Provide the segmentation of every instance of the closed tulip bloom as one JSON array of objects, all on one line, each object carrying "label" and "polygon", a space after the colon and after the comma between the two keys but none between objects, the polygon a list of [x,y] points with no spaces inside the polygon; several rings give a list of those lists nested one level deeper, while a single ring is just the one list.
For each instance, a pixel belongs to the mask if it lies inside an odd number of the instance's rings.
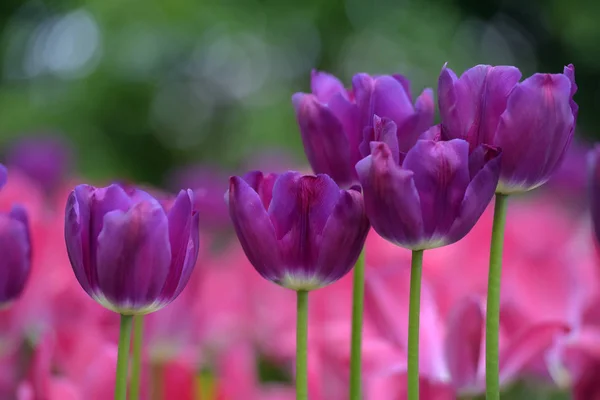
[{"label": "closed tulip bloom", "polygon": [[24,209],[16,205],[9,213],[0,213],[0,308],[3,308],[19,297],[23,290],[30,273],[31,257],[31,247],[29,227],[27,215]]},{"label": "closed tulip bloom", "polygon": [[192,208],[192,192],[181,191],[169,209],[165,209],[158,201],[146,192],[136,189],[125,189],[117,184],[103,188],[97,188],[87,185],[79,185],[70,195],[66,206],[65,237],[69,257],[76,277],[84,290],[104,307],[125,315],[150,313],[162,308],[174,300],[186,286],[198,256],[199,242],[198,214]]},{"label": "closed tulip bloom", "polygon": [[302,175],[296,172],[287,172],[279,176],[271,175],[264,176],[261,172],[253,172],[244,178],[232,176],[228,195],[229,211],[238,237],[248,259],[263,277],[284,287],[296,290],[310,290],[323,287],[343,277],[354,265],[361,251],[369,229],[369,223],[365,213],[362,195],[355,189],[343,190],[327,175]]},{"label": "closed tulip bloom", "polygon": [[497,185],[500,171],[500,151],[488,146],[480,146],[469,155],[469,145],[465,140],[456,139],[449,141],[420,140],[406,155],[394,153],[385,142],[371,142],[372,154],[361,161],[356,166],[363,189],[367,214],[376,232],[386,239],[400,246],[413,250],[421,250],[439,247],[458,241],[470,231],[483,212],[493,196]]},{"label": "closed tulip bloom", "polygon": [[577,90],[574,78],[574,66],[565,66],[563,74],[547,74],[537,73],[519,83],[522,74],[516,67],[479,65],[468,70],[458,78],[450,68],[444,67],[439,78],[438,99],[442,122],[442,137],[446,139],[461,138],[468,141],[472,149],[483,143],[502,148],[503,158],[498,193],[509,194],[531,190],[547,182],[561,162],[573,136],[578,107],[572,98]]}]

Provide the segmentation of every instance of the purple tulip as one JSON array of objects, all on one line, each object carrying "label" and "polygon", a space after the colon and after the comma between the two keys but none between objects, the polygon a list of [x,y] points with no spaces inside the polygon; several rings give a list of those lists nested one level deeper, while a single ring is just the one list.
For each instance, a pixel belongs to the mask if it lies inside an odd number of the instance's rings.
[{"label": "purple tulip", "polygon": [[358,182],[354,165],[368,154],[368,144],[372,138],[374,115],[392,120],[394,124],[394,133],[398,138],[399,149],[406,152],[416,141],[421,133],[427,130],[432,123],[434,110],[432,92],[427,88],[413,106],[408,80],[400,75],[372,77],[366,74],[359,74],[354,77],[352,91],[346,89],[338,79],[327,73],[313,71],[311,77],[311,86],[312,94],[296,93],[292,99],[295,109],[307,158],[315,172],[327,174],[340,185],[348,187]]},{"label": "purple tulip", "polygon": [[384,238],[400,246],[413,250],[423,250],[451,244],[463,238],[472,228],[483,212],[493,196],[497,185],[500,171],[500,151],[488,146],[479,146],[469,156],[469,145],[465,140],[456,139],[449,141],[420,140],[406,155],[395,152],[384,142],[371,142],[372,154],[359,162],[356,167],[363,188],[366,210],[375,231]]},{"label": "purple tulip", "polygon": [[3,308],[19,297],[23,290],[29,276],[31,261],[31,245],[29,227],[27,215],[24,209],[16,205],[9,213],[0,213],[0,260],[0,307]]},{"label": "purple tulip", "polygon": [[10,148],[7,156],[9,165],[17,168],[22,171],[30,178],[36,182],[47,191],[51,191],[61,184],[69,169],[71,161],[71,153],[69,148],[65,142],[57,137],[49,137],[40,137],[23,139],[17,142]]},{"label": "purple tulip", "polygon": [[600,243],[600,161],[599,163],[600,155],[600,144],[597,144],[589,153],[588,160],[589,164],[590,178],[591,212],[595,233],[598,243]]},{"label": "purple tulip", "polygon": [[6,184],[7,180],[7,171],[5,167],[1,164],[0,165],[0,189]]},{"label": "purple tulip", "polygon": [[181,191],[168,211],[151,195],[138,189],[127,189],[115,184],[105,188],[97,188],[87,185],[78,185],[70,195],[66,206],[65,236],[69,257],[76,277],[84,290],[102,306],[122,314],[145,314],[158,310],[173,301],[186,286],[198,257],[199,241],[198,215],[192,208],[193,200],[191,191]]},{"label": "purple tulip", "polygon": [[479,65],[468,70],[459,78],[448,68],[444,67],[439,78],[438,99],[442,122],[442,135],[443,139],[460,138],[468,141],[472,150],[482,143],[501,148],[503,153],[500,181],[496,192],[506,194],[528,191],[546,183],[561,162],[573,136],[578,107],[572,98],[577,89],[574,79],[574,67],[570,65],[564,68],[564,74],[535,74],[519,83],[522,74],[516,67]]},{"label": "purple tulip", "polygon": [[287,172],[278,176],[273,174],[265,176],[260,172],[254,172],[243,177],[231,177],[228,198],[230,215],[240,242],[249,260],[263,277],[284,287],[296,290],[313,290],[330,284],[344,276],[353,267],[361,251],[369,229],[369,223],[365,214],[362,195],[355,189],[343,190],[327,175],[302,175],[296,172]]}]

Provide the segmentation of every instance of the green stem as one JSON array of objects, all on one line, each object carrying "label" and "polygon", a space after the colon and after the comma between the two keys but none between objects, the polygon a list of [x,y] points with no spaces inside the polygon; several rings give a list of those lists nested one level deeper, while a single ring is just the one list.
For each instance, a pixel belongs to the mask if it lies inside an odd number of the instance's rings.
[{"label": "green stem", "polygon": [[130,385],[129,400],[138,400],[140,391],[141,367],[143,332],[144,315],[135,315],[133,323],[133,354],[132,369]]},{"label": "green stem", "polygon": [[502,194],[496,194],[493,224],[490,253],[490,259],[488,281],[488,290],[486,315],[486,400],[500,400],[499,389],[499,328],[500,294],[504,232],[505,228],[507,204],[507,196]]},{"label": "green stem", "polygon": [[196,374],[196,400],[212,400],[216,399],[216,394],[215,381],[214,376],[211,370],[207,368],[203,368]]},{"label": "green stem", "polygon": [[121,315],[119,340],[118,347],[118,354],[115,387],[115,400],[127,400],[127,387],[128,369],[129,351],[131,336],[132,324],[133,316],[129,315]]},{"label": "green stem", "polygon": [[410,289],[409,319],[408,334],[408,400],[419,400],[419,335],[420,313],[421,281],[422,272],[423,250],[413,250],[412,255]]},{"label": "green stem", "polygon": [[308,400],[308,395],[307,361],[308,324],[308,291],[299,290],[297,293],[297,311],[296,364],[296,400]]},{"label": "green stem", "polygon": [[362,396],[361,389],[361,367],[362,345],[363,312],[364,308],[364,285],[365,263],[365,249],[364,247],[354,267],[353,299],[352,320],[351,345],[350,376],[350,400],[361,400]]}]

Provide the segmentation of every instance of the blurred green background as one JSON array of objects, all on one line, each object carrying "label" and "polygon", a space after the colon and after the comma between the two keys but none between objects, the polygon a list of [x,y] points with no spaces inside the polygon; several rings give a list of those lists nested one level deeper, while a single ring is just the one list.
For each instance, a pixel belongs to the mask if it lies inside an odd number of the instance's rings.
[{"label": "blurred green background", "polygon": [[600,2],[530,1],[420,0],[313,0],[298,2],[236,0],[214,1],[174,0],[66,0],[42,1],[1,0],[0,5],[0,146],[24,135],[52,132],[69,137],[77,151],[77,165],[82,174],[92,179],[122,178],[153,184],[163,183],[171,170],[192,163],[219,164],[232,171],[264,153],[284,149],[292,160],[304,160],[290,98],[295,91],[308,91],[310,69],[315,67],[333,72],[349,83],[354,72],[403,73],[413,80],[413,92],[436,85],[438,73],[446,61],[457,73],[477,63],[517,65],[526,76],[536,71],[561,72],[564,64],[575,63],[580,92],[576,97],[581,109],[578,134],[593,138],[600,114],[592,110],[600,110],[600,41]]}]

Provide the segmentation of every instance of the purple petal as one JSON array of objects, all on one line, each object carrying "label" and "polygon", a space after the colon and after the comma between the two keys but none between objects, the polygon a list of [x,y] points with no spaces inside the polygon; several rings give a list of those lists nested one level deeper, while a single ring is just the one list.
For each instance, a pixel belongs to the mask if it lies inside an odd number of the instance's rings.
[{"label": "purple petal", "polygon": [[[497,187],[500,174],[502,154],[498,151],[488,147],[488,153],[483,157],[489,159],[479,171],[475,175],[472,179],[467,188],[461,203],[459,212],[448,234],[448,244],[455,242],[463,238],[473,227],[483,213],[493,197]],[[470,162],[470,168],[473,168],[473,163]]]},{"label": "purple petal", "polygon": [[347,138],[349,147],[351,165],[353,165],[361,159],[359,148],[360,141],[362,140],[362,128],[359,111],[357,105],[351,102],[340,94],[334,95],[328,105],[328,106],[341,124]]},{"label": "purple petal", "polygon": [[421,134],[419,138],[419,140],[424,140],[441,141],[442,139],[442,128],[441,124],[431,126],[428,130]]},{"label": "purple petal", "polygon": [[397,131],[396,124],[391,120],[387,118],[381,118],[376,115],[373,118],[373,126],[365,127],[363,140],[360,146],[361,154],[363,158],[369,155],[371,142],[382,142],[387,144],[391,151],[395,162],[399,164],[399,153]]},{"label": "purple petal", "polygon": [[414,113],[414,108],[410,99],[402,84],[397,80],[390,76],[381,76],[376,78],[372,78],[365,74],[357,74],[353,79],[353,87],[356,98],[356,102],[361,114],[361,125],[366,126],[370,125],[372,116],[375,115],[392,119],[398,127],[402,126],[406,120]]},{"label": "purple petal", "polygon": [[508,95],[521,78],[521,72],[514,67],[479,65],[467,70],[458,80],[450,69],[444,68],[439,78],[438,101],[443,124],[444,135],[448,138],[461,138],[468,141],[472,149],[482,143],[493,144],[496,131],[500,116],[505,111]]},{"label": "purple petal", "polygon": [[459,214],[462,201],[470,181],[468,163],[468,157],[469,147],[467,141],[456,139],[446,142],[440,142],[421,140],[408,152],[403,164],[403,168],[412,171],[414,175],[413,179],[419,195],[424,225],[425,234],[432,240],[444,239],[450,228]]},{"label": "purple petal", "polygon": [[313,267],[316,263],[319,246],[316,239],[321,236],[326,223],[333,211],[340,197],[340,191],[338,185],[326,175],[310,176],[302,176],[295,172],[288,172],[278,178],[273,189],[273,199],[268,211],[280,244],[282,254],[287,265],[291,267]]},{"label": "purple petal", "polygon": [[269,215],[265,209],[259,196],[241,177],[230,177],[229,202],[229,212],[239,240],[246,255],[251,263],[262,276],[271,281],[277,280],[280,275],[279,269],[281,265],[278,244],[274,228]]},{"label": "purple petal", "polygon": [[452,380],[456,387],[463,389],[473,388],[477,382],[477,376],[482,348],[482,339],[484,336],[484,312],[479,301],[470,297],[464,299],[457,304],[450,314],[448,324],[448,330],[446,334],[446,357]]},{"label": "purple petal", "polygon": [[[174,292],[168,295],[168,301],[172,301],[176,299],[186,286],[190,279],[197,261],[199,253],[199,214],[195,212],[192,217],[190,234],[186,250],[186,254],[183,262],[183,266]],[[163,288],[163,297],[167,296]]]},{"label": "purple petal", "polygon": [[408,152],[417,141],[421,135],[429,129],[433,122],[435,105],[434,107],[433,93],[431,89],[425,89],[421,95],[417,99],[415,106],[415,111],[398,129],[397,135],[398,135],[399,148],[401,152]]},{"label": "purple petal", "polygon": [[502,114],[494,144],[503,149],[503,155],[500,192],[507,193],[530,190],[546,182],[561,160],[572,139],[574,119],[570,104],[571,82],[564,74],[535,74],[515,87],[509,98],[506,111]]},{"label": "purple petal", "polygon": [[8,214],[4,213],[0,213],[0,253],[2,256],[0,260],[0,305],[4,305],[16,299],[21,294],[23,290],[29,275],[31,262],[31,247],[29,237],[29,228],[26,216],[23,218],[19,209],[14,209]]},{"label": "purple petal", "polygon": [[590,205],[591,211],[597,242],[600,243],[600,164],[599,160],[600,154],[600,144],[598,144],[589,153],[588,157],[590,176],[590,196],[591,194]]},{"label": "purple petal", "polygon": [[357,190],[343,191],[335,207],[324,228],[317,264],[317,273],[324,282],[331,283],[343,277],[354,266],[363,247],[370,225],[365,213],[363,197]]},{"label": "purple petal", "polygon": [[98,271],[98,284],[100,293],[108,300],[115,311],[130,312],[140,308],[147,307],[160,300],[159,296],[167,278],[171,261],[171,247],[169,241],[168,219],[162,207],[157,203],[141,202],[134,205],[129,211],[114,210],[104,214],[104,221],[102,230],[98,237],[97,267]]},{"label": "purple petal", "polygon": [[370,221],[377,233],[386,239],[397,244],[407,247],[419,244],[423,238],[423,222],[419,197],[413,178],[413,172],[400,168],[394,161],[389,147],[383,143],[374,143],[371,155],[357,163],[356,168],[364,193],[365,208]]},{"label": "purple petal", "polygon": [[563,74],[568,77],[571,83],[571,86],[570,97],[571,95],[570,104],[574,117],[576,123],[579,108],[577,104],[573,99],[573,96],[577,93],[578,87],[575,81],[575,70],[574,65],[570,64],[564,68]]},{"label": "purple petal", "polygon": [[92,242],[90,234],[90,204],[95,188],[87,185],[79,185],[70,193],[67,203],[65,213],[65,239],[67,250],[72,267],[76,277],[82,287],[88,294],[92,295],[97,286],[97,273],[95,269],[95,263],[91,259],[91,245],[96,246],[96,237]]},{"label": "purple petal", "polygon": [[192,213],[193,195],[191,190],[185,191],[181,190],[167,216],[168,220],[169,238],[171,253],[171,262],[168,275],[162,290],[162,296],[169,298],[173,295],[179,284],[183,269],[185,260],[188,255],[189,242],[192,228]]},{"label": "purple petal", "polygon": [[325,173],[329,175],[337,182],[343,185],[350,184],[355,181],[355,173],[352,167],[350,145],[342,124],[328,107],[319,103],[314,95],[295,94],[292,99],[295,107],[298,122],[306,155],[315,173]]},{"label": "purple petal", "polygon": [[392,77],[398,81],[402,86],[410,101],[412,102],[411,84],[409,79],[406,77],[400,74],[392,74]]},{"label": "purple petal", "polygon": [[340,94],[347,99],[347,92],[342,82],[334,76],[328,73],[312,70],[311,73],[311,90],[321,103],[328,103],[335,94]]},{"label": "purple petal", "polygon": [[1,164],[0,165],[0,189],[6,184],[7,180],[7,171],[5,167]]}]

